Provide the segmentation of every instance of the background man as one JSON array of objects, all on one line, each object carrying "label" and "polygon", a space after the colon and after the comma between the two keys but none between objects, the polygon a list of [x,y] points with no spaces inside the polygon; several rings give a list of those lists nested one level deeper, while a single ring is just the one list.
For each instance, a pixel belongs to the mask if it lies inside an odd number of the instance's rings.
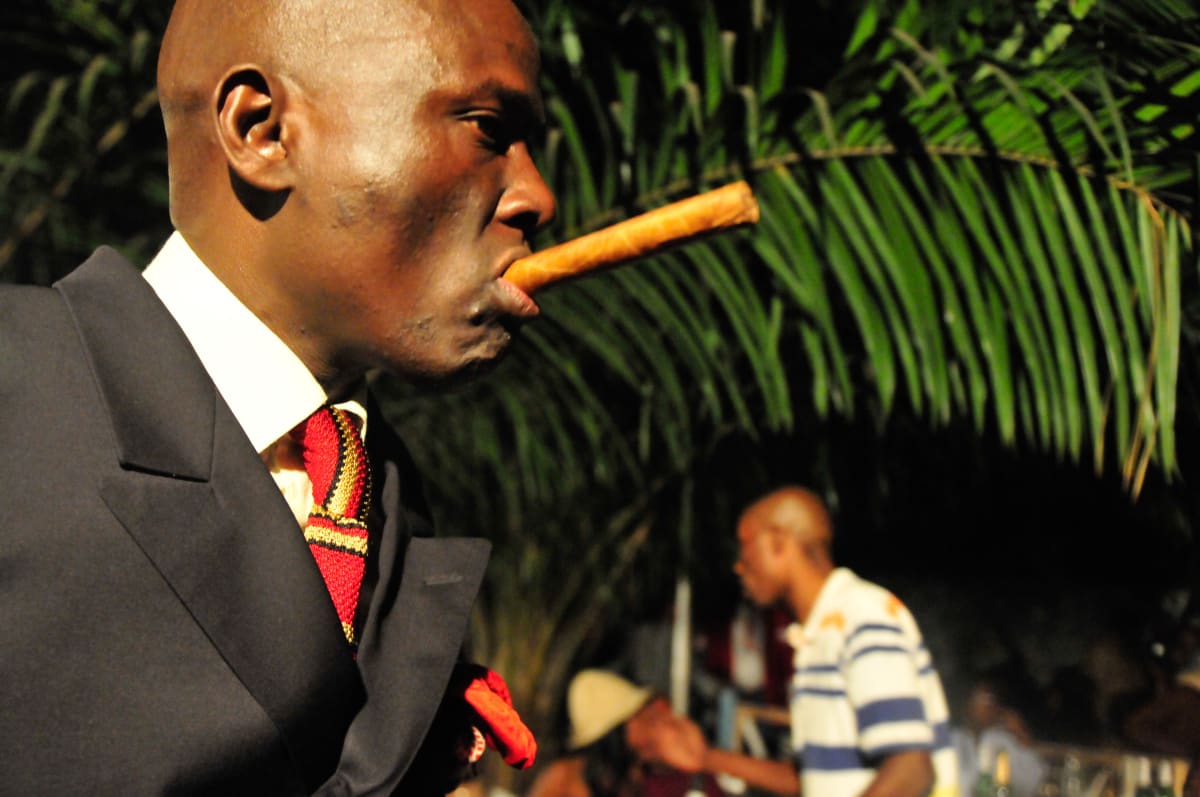
[{"label": "background man", "polygon": [[513,764],[532,757],[531,739],[505,705],[503,684],[456,664],[489,546],[483,540],[432,540],[412,462],[367,395],[365,376],[378,368],[421,383],[460,379],[490,367],[507,346],[514,323],[538,312],[530,298],[500,277],[554,212],[553,198],[530,157],[529,140],[542,121],[536,45],[510,0],[178,0],[159,54],[159,89],[168,140],[172,220],[177,230],[143,275],[106,248],[53,288],[5,287],[0,296],[0,394],[4,396],[0,504],[6,512],[0,555],[0,613],[6,632],[0,663],[0,779],[13,794],[434,794],[448,790],[474,740],[463,691],[494,710],[488,736]]},{"label": "background man", "polygon": [[784,487],[757,500],[742,513],[737,530],[740,553],[735,569],[748,596],[760,606],[782,604],[798,621],[787,630],[796,655],[791,692],[792,742],[797,763],[761,760],[711,747],[693,759],[691,766],[741,777],[752,785],[783,794],[803,793],[815,797],[957,795],[956,757],[949,741],[948,714],[942,687],[915,621],[900,601],[880,587],[859,578],[847,568],[835,568],[831,558],[832,524],[823,502],[813,493],[800,487]]},{"label": "background man", "polygon": [[1021,662],[1015,660],[987,670],[972,684],[964,701],[961,727],[951,727],[951,738],[958,755],[960,783],[966,788],[978,782],[981,768],[989,775],[993,775],[998,752],[1002,750],[1007,754],[1010,764],[1009,790],[1012,797],[1034,797],[1047,774],[1047,766],[1033,746],[1034,736],[1032,721],[1040,697],[1038,687]]}]

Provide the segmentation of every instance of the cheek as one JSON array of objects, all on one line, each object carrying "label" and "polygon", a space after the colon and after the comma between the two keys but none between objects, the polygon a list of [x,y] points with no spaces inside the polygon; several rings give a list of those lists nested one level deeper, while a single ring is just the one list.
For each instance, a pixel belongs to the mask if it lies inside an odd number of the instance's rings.
[{"label": "cheek", "polygon": [[745,560],[745,568],[747,573],[756,581],[761,580],[763,569],[763,564],[761,559],[755,550],[747,553]]},{"label": "cheek", "polygon": [[448,180],[438,174],[426,174],[393,186],[373,203],[378,207],[372,222],[383,230],[390,230],[390,247],[396,263],[415,274],[419,282],[417,289],[447,290],[451,282],[466,269],[476,264],[479,254],[474,248],[485,222],[480,213],[480,203],[471,193],[470,186],[460,181]]},{"label": "cheek", "polygon": [[443,303],[464,303],[463,267],[469,260],[467,231],[456,221],[463,216],[451,197],[400,190],[383,192],[378,188],[363,201],[371,208],[366,223],[346,231],[343,254],[349,258],[347,269],[364,275],[358,290],[366,303],[390,308],[399,318],[410,319],[426,315],[437,315]]},{"label": "cheek", "polygon": [[397,246],[412,247],[433,235],[440,219],[444,218],[449,195],[445,171],[427,141],[415,141],[416,136],[390,136],[380,133],[370,136],[359,136],[347,141],[345,149],[330,148],[332,153],[320,167],[326,186],[332,198],[331,221],[336,225],[366,236],[391,233],[397,239]]}]

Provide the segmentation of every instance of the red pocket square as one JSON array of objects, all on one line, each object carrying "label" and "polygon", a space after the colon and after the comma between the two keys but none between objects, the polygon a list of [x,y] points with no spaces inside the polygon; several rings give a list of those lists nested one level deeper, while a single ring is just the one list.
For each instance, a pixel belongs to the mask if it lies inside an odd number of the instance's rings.
[{"label": "red pocket square", "polygon": [[534,763],[537,747],[535,738],[513,707],[508,688],[502,677],[489,669],[476,665],[460,666],[459,675],[466,675],[468,679],[463,694],[466,701],[474,710],[485,726],[482,730],[488,744],[500,753],[506,763],[520,769],[528,768]]}]

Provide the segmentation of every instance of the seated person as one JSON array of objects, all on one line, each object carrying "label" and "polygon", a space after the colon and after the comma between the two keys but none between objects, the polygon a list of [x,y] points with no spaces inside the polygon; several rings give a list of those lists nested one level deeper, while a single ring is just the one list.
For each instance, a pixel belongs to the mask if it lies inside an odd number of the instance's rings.
[{"label": "seated person", "polygon": [[1146,751],[1183,758],[1189,762],[1188,774],[1182,793],[1185,797],[1200,797],[1200,616],[1185,618],[1167,648],[1164,660],[1156,673],[1157,683],[1154,696],[1134,710],[1127,719],[1123,730],[1129,742]]},{"label": "seated person", "polygon": [[704,743],[698,727],[688,719],[674,714],[667,700],[650,689],[639,687],[608,671],[589,669],[576,674],[568,689],[567,703],[570,734],[568,754],[547,766],[535,781],[526,797],[682,797],[693,788],[709,797],[719,797],[722,793],[710,776],[686,774],[664,763],[682,752],[702,750]]},{"label": "seated person", "polygon": [[1013,797],[1034,797],[1046,773],[1046,764],[1032,748],[1034,738],[1030,727],[1028,714],[1035,701],[1035,686],[1019,667],[1006,666],[995,668],[978,679],[967,696],[964,708],[964,728],[953,733],[960,760],[960,777],[964,790],[972,787],[978,779],[980,766],[990,773],[999,751],[1005,751],[1009,756],[1011,775],[1010,792]]}]

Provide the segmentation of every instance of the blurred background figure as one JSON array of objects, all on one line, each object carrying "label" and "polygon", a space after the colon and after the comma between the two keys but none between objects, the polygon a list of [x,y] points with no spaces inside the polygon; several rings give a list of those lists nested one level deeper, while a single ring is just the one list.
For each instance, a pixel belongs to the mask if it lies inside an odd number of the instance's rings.
[{"label": "blurred background figure", "polygon": [[1064,743],[1085,746],[1097,746],[1105,740],[1104,725],[1097,704],[1097,685],[1081,664],[1057,666],[1043,692],[1046,732],[1049,737]]},{"label": "blurred background figure", "polygon": [[1047,765],[1033,749],[1035,720],[1032,715],[1037,704],[1038,685],[1021,664],[1015,662],[989,670],[976,680],[966,696],[961,709],[961,725],[952,732],[959,759],[960,784],[964,795],[978,782],[981,771],[992,774],[999,751],[1007,752],[1011,770],[1010,797],[1034,797],[1047,772]]},{"label": "blurred background figure", "polygon": [[1129,741],[1148,751],[1181,757],[1191,762],[1182,797],[1200,797],[1200,616],[1193,616],[1181,622],[1172,639],[1167,643],[1156,676],[1155,694],[1146,702],[1132,711],[1126,719],[1125,734]]},{"label": "blurred background figure", "polygon": [[672,767],[671,762],[697,760],[705,745],[699,727],[686,718],[674,714],[667,700],[653,689],[636,685],[607,670],[589,669],[576,674],[568,687],[567,706],[570,729],[569,753],[548,765],[534,782],[526,797],[685,797],[721,797],[722,793],[711,776],[689,774]]},{"label": "blurred background figure", "polygon": [[[792,667],[793,649],[785,642],[785,631],[791,620],[784,610],[774,607],[759,607],[743,597],[707,623],[698,636],[698,660],[693,680],[701,697],[715,707],[707,723],[700,722],[718,747],[729,749],[735,748],[735,742],[750,743],[749,733],[753,735],[752,753],[775,756],[786,754],[790,748],[787,723],[761,723],[739,718],[738,707],[745,705],[786,710]],[[745,727],[748,721],[753,723],[753,727]]]},{"label": "blurred background figure", "polygon": [[941,682],[916,622],[902,602],[884,588],[864,580],[845,567],[835,567],[832,555],[833,525],[823,500],[810,490],[790,485],[767,494],[744,509],[737,526],[739,557],[734,567],[748,598],[761,607],[782,606],[795,621],[786,634],[795,653],[790,708],[793,761],[768,760],[717,748],[707,748],[701,760],[701,769],[740,778],[750,786],[778,794],[817,797],[858,797],[862,795],[897,797],[951,797],[958,794],[957,760],[950,742],[948,710]]}]

